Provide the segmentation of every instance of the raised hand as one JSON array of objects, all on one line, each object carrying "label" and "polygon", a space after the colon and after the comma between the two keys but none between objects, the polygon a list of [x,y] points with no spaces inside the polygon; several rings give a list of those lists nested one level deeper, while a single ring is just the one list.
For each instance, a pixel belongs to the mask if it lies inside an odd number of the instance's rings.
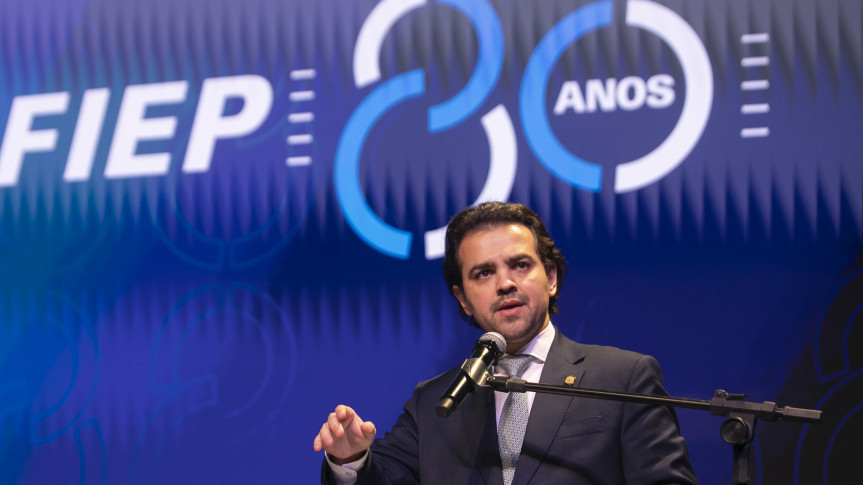
[{"label": "raised hand", "polygon": [[334,412],[329,414],[328,418],[315,438],[313,446],[315,451],[324,450],[335,464],[342,464],[352,462],[362,457],[374,439],[376,431],[373,422],[364,422],[351,407],[343,405],[338,405]]}]

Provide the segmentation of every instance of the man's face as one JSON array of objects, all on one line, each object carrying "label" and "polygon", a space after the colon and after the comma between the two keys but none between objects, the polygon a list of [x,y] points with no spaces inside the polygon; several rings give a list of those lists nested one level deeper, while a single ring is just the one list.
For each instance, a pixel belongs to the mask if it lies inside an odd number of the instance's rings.
[{"label": "man's face", "polygon": [[556,268],[551,268],[547,274],[538,254],[534,237],[528,228],[519,224],[508,224],[475,231],[465,236],[460,245],[457,254],[462,276],[462,287],[454,286],[453,291],[465,312],[474,319],[483,330],[499,332],[507,341],[507,352],[513,354],[544,329],[549,322],[548,306],[549,298],[557,292]]}]

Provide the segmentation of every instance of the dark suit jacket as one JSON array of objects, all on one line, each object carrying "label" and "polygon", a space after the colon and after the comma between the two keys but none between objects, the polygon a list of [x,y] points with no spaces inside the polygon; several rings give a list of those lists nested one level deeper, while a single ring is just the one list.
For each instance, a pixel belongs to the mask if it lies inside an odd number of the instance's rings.
[{"label": "dark suit jacket", "polygon": [[[517,464],[513,484],[617,484],[696,483],[684,439],[680,436],[675,412],[667,407],[537,393],[530,414],[521,455]],[[418,385],[394,428],[373,444],[369,458],[358,477],[358,484],[479,484],[502,485],[501,461],[499,456],[493,391],[482,388],[470,395],[452,415],[444,420],[434,412],[441,396],[459,370],[453,370]],[[542,372],[540,383],[562,385],[567,376],[575,376],[575,386],[615,391],[665,395],[658,363],[651,357],[614,348],[580,344],[567,339],[558,329]],[[326,462],[321,476],[324,483],[332,481]]]}]

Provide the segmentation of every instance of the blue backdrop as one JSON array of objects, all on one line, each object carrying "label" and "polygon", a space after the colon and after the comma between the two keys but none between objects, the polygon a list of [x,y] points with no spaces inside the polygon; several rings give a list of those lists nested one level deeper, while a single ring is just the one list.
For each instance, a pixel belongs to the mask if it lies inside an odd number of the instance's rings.
[{"label": "blue backdrop", "polygon": [[[554,322],[572,339],[651,353],[664,367],[666,387],[673,395],[708,400],[716,387],[747,394],[750,400],[824,410],[823,424],[761,423],[754,453],[757,483],[853,483],[863,434],[863,7],[857,0],[544,0],[540,2],[477,0],[166,1],[12,0],[0,6],[0,483],[315,483],[322,457],[312,451],[312,439],[332,407],[347,402],[384,431],[392,425],[415,384],[462,362],[478,335],[459,315],[441,277],[441,232],[453,213],[482,200],[525,202],[542,216],[572,266]],[[717,436],[721,418],[683,409],[678,413],[697,473],[705,485],[731,482],[731,450]]]}]

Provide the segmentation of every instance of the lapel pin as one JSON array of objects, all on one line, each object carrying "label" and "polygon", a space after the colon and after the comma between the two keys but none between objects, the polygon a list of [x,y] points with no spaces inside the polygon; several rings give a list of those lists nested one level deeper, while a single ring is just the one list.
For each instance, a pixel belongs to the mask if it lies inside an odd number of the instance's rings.
[{"label": "lapel pin", "polygon": [[571,376],[567,376],[564,380],[564,383],[567,385],[572,385],[574,384],[576,379],[575,376],[569,375]]}]

